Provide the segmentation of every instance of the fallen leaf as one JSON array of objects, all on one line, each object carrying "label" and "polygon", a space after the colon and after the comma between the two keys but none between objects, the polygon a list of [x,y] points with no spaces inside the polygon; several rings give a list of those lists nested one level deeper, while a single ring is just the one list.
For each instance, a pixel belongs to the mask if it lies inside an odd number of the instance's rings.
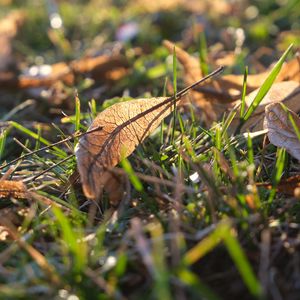
[{"label": "fallen leaf", "polygon": [[[298,129],[298,134],[300,130],[300,118],[291,110],[284,106],[279,103],[273,103],[268,105],[265,109],[264,128],[268,130],[268,137],[271,143],[278,147],[285,148],[287,152],[300,161],[300,141],[298,135],[297,137],[296,129]],[[299,101],[299,94],[298,99]],[[296,128],[295,130],[294,125]]]},{"label": "fallen leaf", "polygon": [[[294,81],[285,81],[283,82],[274,83],[271,88],[249,119],[245,123],[242,127],[241,130],[242,133],[247,131],[252,132],[259,131],[263,129],[263,125],[265,114],[265,107],[270,104],[275,103],[281,102],[289,108],[295,111],[300,111],[300,103],[299,99],[300,95],[300,88],[298,83]],[[258,89],[247,95],[245,101],[245,105],[246,109],[251,105],[257,94],[259,89]],[[236,116],[230,125],[229,132],[234,132],[239,124],[239,118],[240,114],[238,110]],[[240,100],[235,103],[237,104],[240,103]]]},{"label": "fallen leaf", "polygon": [[19,11],[15,11],[6,16],[5,18],[0,21],[0,46],[1,44],[0,51],[0,71],[16,71],[17,68],[15,59],[13,53],[12,41],[17,34],[19,29],[23,23],[25,19],[25,17],[23,13]]},{"label": "fallen leaf", "polygon": [[[180,105],[186,105],[190,103],[196,108],[200,108],[200,112],[204,115],[205,120],[208,126],[214,121],[218,120],[224,112],[231,110],[235,106],[236,102],[241,96],[244,77],[243,75],[225,75],[220,77],[214,78],[207,82],[206,86],[201,86],[191,92],[188,98],[181,102]],[[200,65],[199,59],[191,55],[182,49],[176,46],[176,55],[178,60],[183,66],[185,73],[184,79],[187,84],[193,81],[196,76],[202,75]],[[277,82],[289,80],[295,80],[297,81],[300,75],[300,70],[297,58],[292,60],[291,62],[285,63],[276,80]],[[247,78],[247,94],[256,90],[261,86],[269,74],[269,70],[258,74],[249,74]],[[164,41],[163,44],[171,54],[173,52],[175,44],[169,41]],[[253,100],[250,95],[249,101]]]},{"label": "fallen leaf", "polygon": [[[276,187],[276,191],[283,193],[290,196],[294,196],[296,191],[296,189],[300,188],[300,175],[296,175],[285,179],[281,179],[281,180]],[[263,187],[267,189],[271,190],[273,187],[271,183],[257,183],[256,185],[259,187]]]},{"label": "fallen leaf", "polygon": [[[43,70],[35,66],[29,69],[26,73],[19,76],[11,72],[6,72],[0,73],[0,87],[8,89],[16,88],[23,89],[42,87],[50,87],[58,81],[61,81],[67,85],[73,85],[78,77],[83,76],[90,77],[96,81],[112,82],[119,79],[127,74],[128,63],[125,57],[121,55],[115,55],[111,56],[107,55],[102,55],[97,57],[85,58],[73,61],[68,64],[64,62],[60,62],[52,65],[45,65]],[[35,68],[34,75],[31,74],[32,68]]]},{"label": "fallen leaf", "polygon": [[202,82],[221,72],[224,68],[219,68],[176,94],[176,98],[172,97],[162,97],[146,99],[137,99],[112,105],[98,115],[89,128],[87,134],[80,138],[76,148],[75,153],[77,160],[78,169],[81,179],[84,193],[89,198],[95,200],[99,198],[108,181],[112,178],[109,169],[117,165],[122,159],[130,155],[141,142],[158,127],[162,120],[170,114],[174,108],[174,104],[180,100],[182,96]]},{"label": "fallen leaf", "polygon": [[28,196],[28,192],[26,187],[24,183],[20,181],[2,180],[0,180],[0,198],[7,198],[12,197],[18,199],[23,199],[27,197]]},{"label": "fallen leaf", "polygon": [[122,157],[128,157],[135,149],[149,134],[155,130],[164,118],[170,114],[174,106],[172,101],[165,97],[160,98],[140,99],[115,104],[100,113],[89,128],[91,131],[99,126],[99,130],[95,131],[80,138],[76,151],[78,167],[85,195],[91,199],[98,199],[102,192],[102,190],[111,178],[111,174],[107,169],[115,166],[121,161]]}]

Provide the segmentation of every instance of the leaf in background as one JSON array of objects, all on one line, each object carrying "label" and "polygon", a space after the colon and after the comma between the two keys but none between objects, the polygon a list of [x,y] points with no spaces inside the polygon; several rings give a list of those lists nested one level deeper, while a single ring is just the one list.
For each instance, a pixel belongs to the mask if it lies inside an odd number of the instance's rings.
[{"label": "leaf in background", "polygon": [[174,107],[173,101],[169,101],[169,98],[163,97],[160,98],[138,99],[113,105],[99,114],[90,127],[89,130],[99,127],[99,130],[95,131],[80,138],[76,152],[78,167],[85,195],[91,199],[98,199],[101,194],[102,190],[111,178],[111,174],[107,169],[115,166],[124,158],[130,155],[135,149],[149,134],[155,130],[164,118],[170,114]]},{"label": "leaf in background", "polygon": [[[282,102],[289,108],[297,112],[300,111],[300,100],[299,102],[300,90],[299,83],[292,81],[286,81],[273,84],[269,91],[254,112],[250,117],[244,124],[241,129],[242,133],[247,131],[251,132],[258,131],[263,129],[263,122],[265,114],[265,107],[270,104]],[[249,107],[255,98],[259,90],[259,88],[248,95],[245,100],[246,108]],[[237,127],[239,123],[239,114],[237,114],[235,118],[230,125],[229,131],[234,132]]]},{"label": "leaf in background", "polygon": [[0,198],[7,198],[12,197],[18,199],[23,199],[27,198],[29,194],[25,185],[22,181],[2,180],[0,180]]},{"label": "leaf in background", "polygon": [[292,111],[280,103],[273,103],[266,106],[265,111],[264,128],[268,130],[268,136],[271,143],[278,147],[282,147],[294,157],[300,160],[300,142],[299,138],[300,126],[300,120],[298,116]]},{"label": "leaf in background", "polygon": [[25,15],[20,11],[16,11],[11,13],[1,20],[0,21],[0,46],[1,44],[0,51],[0,71],[16,71],[16,67],[17,69],[15,58],[13,54],[13,49],[12,44],[13,40],[17,34],[25,19]]},{"label": "leaf in background", "polygon": [[259,89],[254,99],[242,118],[242,121],[247,121],[259,105],[272,86],[279,73],[286,58],[293,46],[293,44],[291,44],[283,54],[274,66],[268,75],[268,76]]},{"label": "leaf in background", "polygon": [[[297,190],[298,189],[300,188],[300,175],[296,175],[285,179],[281,179],[279,183],[277,184],[276,191],[277,191],[286,195],[292,196],[296,196]],[[272,183],[257,183],[255,184],[259,187],[263,187],[272,191],[273,187]]]},{"label": "leaf in background", "polygon": [[[205,86],[199,87],[195,90],[191,91],[189,99],[185,99],[185,101],[181,101],[180,105],[185,105],[190,102],[198,109],[201,116],[203,115],[208,126],[214,121],[218,120],[223,113],[230,110],[234,107],[235,101],[241,98],[244,76],[242,75],[229,74],[221,77],[214,78],[208,82]],[[196,77],[202,74],[198,58],[194,57],[176,45],[176,52],[178,61],[182,64],[185,74],[184,79],[187,84],[195,80]],[[277,77],[276,82],[291,80],[296,80],[300,74],[300,70],[296,58],[291,61],[283,65],[281,70]],[[269,70],[258,74],[249,74],[247,77],[247,85],[246,94],[248,94],[261,86],[269,75]],[[171,54],[175,45],[169,41],[164,41],[163,44]],[[214,64],[214,61],[209,61],[208,64]],[[288,72],[290,68],[292,72]]]}]

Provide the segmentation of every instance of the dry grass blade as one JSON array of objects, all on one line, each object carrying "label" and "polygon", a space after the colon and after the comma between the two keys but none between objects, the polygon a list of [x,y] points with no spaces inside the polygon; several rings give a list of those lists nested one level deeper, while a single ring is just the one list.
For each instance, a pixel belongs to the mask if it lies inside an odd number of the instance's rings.
[{"label": "dry grass blade", "polygon": [[266,106],[265,113],[264,126],[268,131],[268,135],[270,142],[278,147],[282,147],[286,149],[292,156],[300,160],[300,142],[299,138],[300,126],[300,118],[292,111],[285,107],[280,103],[274,103]]}]

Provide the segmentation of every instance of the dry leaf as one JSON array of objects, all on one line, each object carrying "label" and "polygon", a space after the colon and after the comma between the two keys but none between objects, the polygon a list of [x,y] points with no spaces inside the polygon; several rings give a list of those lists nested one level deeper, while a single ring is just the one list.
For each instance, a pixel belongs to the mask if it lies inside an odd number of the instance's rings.
[{"label": "dry leaf", "polygon": [[[204,87],[199,87],[195,90],[191,91],[190,96],[180,103],[182,105],[187,105],[190,103],[196,107],[194,108],[200,108],[199,114],[203,114],[205,122],[209,125],[216,120],[227,110],[233,107],[232,102],[235,100],[239,99],[242,88],[243,76],[237,75],[227,75],[210,80]],[[187,84],[189,84],[202,75],[199,60],[178,47],[176,47],[176,55],[178,60],[183,66],[185,73],[184,79]],[[172,53],[175,45],[169,41],[164,41],[163,45]],[[250,82],[247,86],[249,92],[258,86],[256,85],[252,87]]]},{"label": "dry leaf", "polygon": [[[223,113],[233,108],[235,103],[233,102],[240,98],[241,94],[244,76],[242,75],[224,75],[224,76],[211,79],[205,86],[199,87],[190,93],[190,99],[181,102],[181,105],[185,105],[190,101],[197,108],[199,108],[204,116],[206,122],[209,126],[214,121],[218,120]],[[189,84],[195,78],[201,74],[199,59],[192,56],[178,47],[176,47],[176,55],[178,60],[183,66],[185,73],[184,81]],[[278,82],[285,80],[298,80],[300,75],[300,70],[298,61],[296,58],[284,65],[276,80]],[[249,74],[247,78],[247,94],[252,91],[259,88],[263,83],[269,74],[269,70],[255,75]],[[164,41],[163,45],[172,53],[175,45],[169,41]],[[251,95],[249,97],[249,101],[253,100]]]},{"label": "dry leaf", "polygon": [[22,89],[42,87],[50,87],[58,81],[61,81],[68,85],[73,85],[78,77],[87,75],[97,81],[111,82],[119,79],[127,74],[128,63],[125,57],[121,55],[101,55],[101,56],[89,58],[84,58],[72,61],[68,64],[64,62],[60,62],[52,65],[43,66],[48,70],[45,73],[41,72],[36,76],[31,76],[27,74],[26,75],[18,76],[14,73],[10,72],[6,72],[0,73],[0,88],[18,88]]},{"label": "dry leaf", "polygon": [[80,139],[76,151],[78,167],[85,195],[91,199],[98,199],[109,180],[111,180],[111,175],[108,169],[117,165],[123,157],[129,156],[135,149],[149,134],[155,130],[164,118],[169,115],[173,108],[173,102],[168,98],[162,97],[160,98],[138,99],[113,105],[99,114],[90,127],[88,131],[99,128],[100,129],[85,135]]},{"label": "dry leaf", "polygon": [[0,71],[16,71],[16,63],[13,54],[12,43],[13,39],[17,34],[19,29],[23,23],[25,18],[23,13],[19,11],[15,11],[10,14],[0,21],[0,46],[1,44],[0,51]]},{"label": "dry leaf", "polygon": [[110,169],[118,164],[122,158],[129,156],[142,141],[152,132],[156,129],[163,119],[171,113],[174,107],[174,101],[177,102],[189,91],[204,81],[221,72],[223,68],[219,68],[208,75],[182,90],[176,94],[176,99],[173,97],[164,97],[145,99],[139,99],[115,104],[106,109],[98,115],[90,127],[86,135],[80,138],[75,152],[77,159],[78,170],[81,178],[84,194],[91,199],[98,199],[108,183],[112,178]]},{"label": "dry leaf", "polygon": [[[241,128],[241,132],[253,132],[258,131],[263,129],[263,122],[265,114],[265,107],[270,104],[275,103],[281,102],[289,108],[295,111],[300,111],[300,103],[299,99],[300,95],[300,88],[298,83],[294,81],[286,81],[273,84],[269,91],[251,116],[247,121]],[[253,101],[259,90],[259,88],[248,95],[245,100],[246,104],[246,109],[250,106]],[[230,125],[229,132],[234,132],[237,127],[239,123],[239,116],[240,114],[238,110],[235,118]],[[239,101],[235,103],[241,103]]]},{"label": "dry leaf", "polygon": [[[294,196],[298,188],[299,190],[300,186],[300,175],[296,175],[285,179],[281,179],[281,180],[276,187],[276,191],[280,192],[290,196]],[[255,184],[259,187],[261,187],[261,186],[267,189],[271,190],[273,187],[271,183],[259,183]]]},{"label": "dry leaf", "polygon": [[0,198],[7,198],[12,197],[18,199],[23,199],[27,197],[28,195],[27,189],[24,183],[20,181],[0,180]]},{"label": "dry leaf", "polygon": [[[293,119],[296,127],[300,132],[300,118],[292,111],[284,107],[279,103],[273,103],[266,106],[265,111],[264,128],[268,130],[268,136],[271,143],[278,147],[282,147],[294,157],[300,160],[300,143],[299,139],[296,134],[295,129],[289,117]],[[299,101],[299,95],[298,97],[298,103]]]}]

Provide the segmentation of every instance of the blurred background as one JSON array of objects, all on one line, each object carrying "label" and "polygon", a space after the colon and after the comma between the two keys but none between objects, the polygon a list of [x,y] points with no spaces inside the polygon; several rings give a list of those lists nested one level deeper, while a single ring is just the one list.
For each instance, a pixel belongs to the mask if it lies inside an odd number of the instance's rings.
[{"label": "blurred background", "polygon": [[[93,98],[99,103],[116,96],[141,96],[148,92],[155,96],[163,93],[164,80],[172,68],[170,54],[162,45],[164,38],[175,42],[190,53],[201,56],[203,60],[207,56],[219,65],[223,64],[227,66],[227,73],[243,73],[245,65],[249,65],[250,73],[262,72],[293,42],[297,48],[300,44],[300,0],[239,1],[231,0],[206,1],[188,0],[135,1],[111,0],[73,1],[51,0],[0,0],[0,19],[14,13],[14,26],[10,29],[12,38],[2,38],[0,54],[0,71],[14,72],[34,78],[42,78],[51,73],[60,72],[68,63],[82,58],[106,56],[118,58],[113,61],[108,58],[106,67],[92,73],[85,62],[78,67],[81,70],[75,80],[70,79],[46,86],[28,85],[20,91],[20,85],[8,91],[4,89],[10,84],[0,82],[0,99],[2,106],[2,116],[26,99],[31,98],[39,101],[38,110],[39,114],[35,113],[34,119],[48,122],[47,115],[53,120],[57,114],[61,114],[61,107],[67,112],[74,110],[74,91],[78,92],[84,105]],[[53,65],[60,62],[64,64]]]}]

